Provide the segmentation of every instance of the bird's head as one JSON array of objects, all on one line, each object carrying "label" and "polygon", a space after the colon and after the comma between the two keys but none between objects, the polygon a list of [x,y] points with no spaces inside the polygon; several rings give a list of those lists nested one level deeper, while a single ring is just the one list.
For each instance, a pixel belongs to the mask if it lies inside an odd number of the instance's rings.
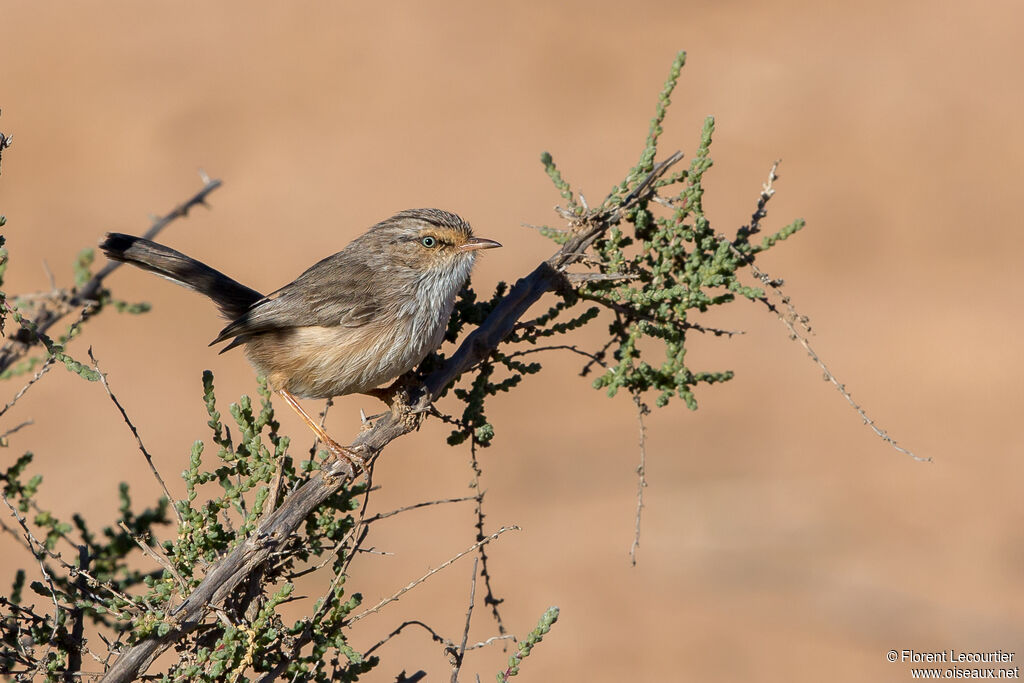
[{"label": "bird's head", "polygon": [[413,209],[400,212],[376,225],[356,240],[362,249],[379,261],[384,270],[390,271],[393,276],[450,276],[458,281],[458,287],[462,286],[471,269],[478,251],[502,246],[494,240],[474,236],[470,225],[457,215],[437,209]]}]

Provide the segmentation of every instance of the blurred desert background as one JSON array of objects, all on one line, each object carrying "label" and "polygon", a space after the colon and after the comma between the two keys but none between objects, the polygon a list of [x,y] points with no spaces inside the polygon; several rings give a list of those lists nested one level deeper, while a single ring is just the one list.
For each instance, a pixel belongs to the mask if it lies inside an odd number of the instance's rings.
[{"label": "blurred desert background", "polygon": [[[677,402],[649,417],[648,478],[639,564],[630,566],[638,454],[635,410],[626,395],[610,400],[579,376],[576,357],[549,355],[545,371],[489,403],[498,438],[482,455],[488,529],[521,525],[488,547],[494,586],[508,630],[524,636],[549,604],[562,608],[560,622],[522,667],[522,681],[909,681],[909,665],[887,663],[888,650],[1008,650],[1024,657],[1024,512],[1021,421],[1021,197],[1024,168],[1023,4],[1016,2],[727,2],[403,3],[1,2],[0,130],[15,137],[3,158],[0,200],[11,257],[6,292],[48,289],[43,261],[67,285],[75,255],[109,230],[135,233],[200,188],[198,168],[225,182],[209,203],[163,233],[161,240],[265,292],[278,287],[382,218],[407,207],[436,206],[458,212],[506,247],[486,255],[474,275],[480,293],[525,274],[552,251],[551,243],[520,224],[554,224],[557,196],[537,158],[547,149],[571,182],[595,203],[636,160],[674,53],[689,54],[667,123],[661,150],[693,152],[704,115],[718,120],[704,205],[717,230],[730,233],[748,220],[772,160],[783,159],[765,227],[772,230],[803,216],[808,228],[763,259],[815,328],[811,343],[869,413],[902,444],[935,462],[915,463],[875,438],[773,316],[742,302],[704,321],[747,332],[731,339],[694,338],[688,359],[695,370],[735,369],[734,381],[699,389],[697,413]],[[213,369],[222,405],[256,388],[244,356],[206,348],[222,324],[210,302],[150,275],[124,267],[106,281],[117,295],[154,304],[147,316],[102,315],[70,349],[80,359],[90,344],[175,495],[194,439],[208,437],[199,376]],[[103,389],[57,368],[5,417],[4,429],[30,417],[36,424],[11,436],[0,467],[30,449],[44,481],[41,500],[64,516],[82,509],[97,523],[115,519],[117,483],[128,480],[139,505],[154,501],[160,491]],[[380,524],[372,545],[391,554],[359,557],[348,585],[373,604],[473,543],[472,507],[462,504],[409,513]],[[468,452],[444,445],[445,428],[435,420],[387,449],[376,471],[376,510],[469,493]],[[354,629],[352,645],[363,650],[406,618],[419,617],[452,639],[462,632],[472,561],[468,557]],[[448,661],[423,632],[409,629],[379,652],[384,662],[364,680],[384,682],[425,669],[429,680],[448,680]],[[360,410],[377,411],[373,399],[347,396],[335,402],[327,427],[341,441],[355,435]],[[468,656],[462,678],[492,680],[508,656],[496,646]],[[33,561],[1,535],[0,584]],[[496,634],[478,587],[471,641]],[[284,431],[308,449],[308,432],[280,405]],[[573,341],[596,347],[605,328],[595,324]],[[24,381],[5,382],[5,403]]]}]

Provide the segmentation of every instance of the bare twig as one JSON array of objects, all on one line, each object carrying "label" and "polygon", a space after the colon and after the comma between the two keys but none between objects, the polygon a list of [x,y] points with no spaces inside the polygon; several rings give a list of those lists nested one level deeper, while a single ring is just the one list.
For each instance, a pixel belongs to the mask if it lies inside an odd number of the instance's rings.
[{"label": "bare twig", "polygon": [[[473,473],[471,486],[476,493],[474,497],[476,502],[475,507],[475,517],[476,541],[484,540],[484,519],[483,504],[485,492],[481,486],[481,480],[482,472],[477,455],[476,439],[471,439],[470,444],[470,462]],[[484,580],[486,592],[483,602],[491,608],[491,613],[498,627],[499,634],[505,635],[506,631],[501,614],[498,608],[505,600],[496,597],[491,584],[491,575],[488,563],[488,557],[485,546],[481,545],[478,550],[479,558],[481,562],[481,575]]]},{"label": "bare twig", "polygon": [[35,374],[15,395],[0,411],[0,417],[4,414],[19,400],[23,397],[28,390],[46,374],[52,366],[55,360],[54,356],[48,356],[40,368]]},{"label": "bare twig", "polygon": [[[760,222],[766,215],[766,205],[775,194],[774,183],[778,179],[777,170],[782,160],[776,160],[771,166],[767,180],[763,183],[756,207],[749,224],[740,228],[737,232],[736,242],[748,242],[750,236],[760,232]],[[805,316],[799,315],[788,296],[784,295],[781,290],[782,281],[770,277],[755,266],[749,256],[744,254],[742,257],[757,278],[765,285],[767,289],[776,293],[782,303],[786,307],[791,322],[798,322],[807,333],[811,333],[810,320]],[[730,243],[732,250],[737,251],[735,243]],[[726,239],[720,234],[719,238]]]},{"label": "bare twig", "polygon": [[138,448],[144,456],[154,476],[161,487],[169,505],[173,509],[180,526],[185,524],[175,500],[171,494],[164,480],[157,469],[136,428],[128,416],[125,410],[116,397],[112,392],[105,374],[101,371],[97,360],[94,355],[91,346],[87,352],[108,396],[116,407],[135,438]]},{"label": "bare twig", "polygon": [[516,351],[505,356],[508,359],[529,355],[535,353],[554,350],[566,350],[590,359],[591,362],[598,364],[604,367],[605,365],[602,358],[596,354],[589,353],[580,349],[574,345],[547,345],[549,346],[532,347],[527,349]]},{"label": "bare twig", "polygon": [[637,489],[634,534],[629,554],[632,566],[637,566],[637,553],[640,542],[642,511],[644,507],[644,490],[647,486],[646,475],[646,443],[647,437],[644,416],[651,411],[648,406],[642,402],[638,396],[633,396],[637,411],[637,419],[639,427],[639,438],[638,442],[640,453],[640,461],[636,470],[638,478]]},{"label": "bare twig", "polygon": [[[418,626],[429,633],[433,641],[441,644],[448,648],[455,648],[454,643],[420,620],[406,620],[386,636],[363,652],[363,656],[367,657],[398,635],[406,628],[410,626]],[[510,640],[516,643],[517,637],[512,634],[505,634],[491,637],[485,640],[466,646],[466,651],[480,649],[499,641]],[[262,678],[258,683],[265,683]]]},{"label": "bare twig", "polygon": [[750,223],[746,226],[742,226],[738,232],[739,235],[748,236],[760,232],[760,222],[766,215],[766,205],[775,193],[774,186],[774,182],[778,179],[777,170],[782,160],[780,159],[773,162],[769,172],[768,178],[762,185],[762,190],[759,196],[757,206],[752,215]]},{"label": "bare twig", "polygon": [[413,626],[417,626],[427,631],[431,636],[432,640],[445,646],[446,649],[450,648],[454,648],[454,644],[449,640],[438,633],[432,628],[423,622],[418,620],[406,620],[385,637],[367,649],[362,656],[367,657],[403,631],[406,627]]},{"label": "bare twig", "polygon": [[467,646],[466,649],[468,651],[485,647],[495,642],[503,640],[510,640],[516,643],[517,639],[516,636],[512,634],[507,634],[503,635],[493,636],[483,641],[478,642],[472,645]]},{"label": "bare twig", "polygon": [[264,519],[272,513],[276,509],[278,500],[280,497],[284,487],[285,476],[284,478],[285,460],[290,457],[286,456],[277,461],[275,474],[269,488],[269,492],[265,508],[261,516]]},{"label": "bare twig", "polygon": [[381,512],[361,520],[361,524],[369,524],[376,521],[397,515],[409,511],[430,506],[471,501],[477,498],[474,496],[463,496],[422,502],[406,506],[382,513]]},{"label": "bare twig", "polygon": [[471,623],[471,618],[475,602],[475,597],[477,573],[479,562],[479,558],[475,558],[471,578],[471,585],[469,601],[461,642],[457,650],[452,654],[453,664],[453,668],[450,679],[450,683],[458,683],[458,675],[462,665],[467,646],[469,631]]},{"label": "bare twig", "polygon": [[419,578],[411,582],[388,597],[383,599],[373,607],[367,609],[348,620],[349,625],[354,623],[371,614],[377,613],[386,605],[397,600],[403,595],[413,589],[466,555],[473,552],[483,545],[496,539],[506,532],[513,530],[521,530],[517,525],[502,526],[498,531],[491,534],[483,540],[476,543],[452,557],[437,567],[430,570]]},{"label": "bare twig", "polygon": [[[354,555],[358,552],[373,552],[373,549],[363,549],[358,546],[365,538],[367,530],[360,519],[345,536],[326,552],[327,557],[318,563],[290,573],[285,577],[290,581],[315,572],[333,562],[343,548],[358,536],[357,542],[353,544],[347,557],[345,567],[350,563]],[[376,554],[388,555],[384,551]]]},{"label": "bare twig", "polygon": [[34,420],[28,419],[7,430],[2,434],[0,434],[0,446],[6,446],[6,438],[11,435],[30,425],[34,424]]},{"label": "bare twig", "polygon": [[746,334],[745,330],[730,330],[719,328],[709,327],[696,323],[687,321],[683,326],[687,329],[691,329],[701,333],[708,334],[718,337],[729,337]]}]

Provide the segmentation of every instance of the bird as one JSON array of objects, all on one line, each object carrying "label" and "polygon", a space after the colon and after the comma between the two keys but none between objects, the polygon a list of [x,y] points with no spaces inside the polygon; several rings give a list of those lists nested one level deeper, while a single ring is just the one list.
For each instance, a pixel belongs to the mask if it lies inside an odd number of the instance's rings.
[{"label": "bird", "polygon": [[428,208],[402,211],[372,226],[342,249],[311,266],[291,282],[265,296],[205,264],[164,245],[143,238],[120,233],[107,233],[99,247],[110,260],[128,263],[176,282],[210,298],[229,322],[209,345],[229,342],[220,353],[242,346],[253,369],[265,377],[269,388],[289,405],[331,453],[361,467],[363,463],[358,454],[334,441],[300,404],[298,399],[323,399],[360,392],[386,399],[394,389],[380,387],[412,370],[442,342],[458,294],[467,282],[479,251],[503,246],[496,241],[474,236],[471,225],[454,213]]}]

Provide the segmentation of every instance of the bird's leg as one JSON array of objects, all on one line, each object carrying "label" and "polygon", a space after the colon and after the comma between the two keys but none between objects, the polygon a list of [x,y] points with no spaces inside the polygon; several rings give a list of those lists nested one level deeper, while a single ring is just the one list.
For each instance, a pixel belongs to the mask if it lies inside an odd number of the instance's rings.
[{"label": "bird's leg", "polygon": [[333,455],[344,458],[355,468],[366,471],[366,462],[352,449],[342,446],[333,440],[303,409],[294,395],[285,389],[279,389],[277,392],[285,401],[301,418]]}]

